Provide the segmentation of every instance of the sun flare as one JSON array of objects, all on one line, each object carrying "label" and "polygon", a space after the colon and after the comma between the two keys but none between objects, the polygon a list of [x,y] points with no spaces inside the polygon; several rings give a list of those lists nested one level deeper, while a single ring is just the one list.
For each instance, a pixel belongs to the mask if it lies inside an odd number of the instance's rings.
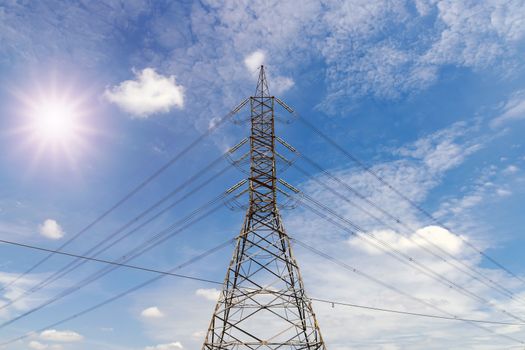
[{"label": "sun flare", "polygon": [[46,164],[61,164],[65,161],[75,168],[86,152],[91,149],[92,137],[98,134],[93,125],[93,111],[89,109],[90,94],[77,94],[68,84],[62,85],[55,82],[46,88],[39,86],[35,89],[26,91],[18,90],[14,94],[17,101],[15,109],[16,123],[11,131],[20,146],[19,150],[29,155],[32,160],[31,164],[36,167]]},{"label": "sun flare", "polygon": [[30,114],[30,119],[32,119],[31,126],[32,130],[41,141],[48,142],[64,142],[71,138],[73,138],[78,131],[78,116],[79,112],[75,110],[74,106],[66,101],[52,100],[48,100],[36,104]]}]

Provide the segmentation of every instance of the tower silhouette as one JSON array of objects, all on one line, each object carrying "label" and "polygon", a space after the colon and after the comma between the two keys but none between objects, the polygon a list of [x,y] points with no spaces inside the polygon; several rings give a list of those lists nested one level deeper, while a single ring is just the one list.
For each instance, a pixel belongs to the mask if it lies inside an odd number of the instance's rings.
[{"label": "tower silhouette", "polygon": [[282,101],[270,95],[264,68],[261,65],[255,95],[250,97],[251,117],[250,154],[249,203],[242,229],[237,239],[235,249],[226,276],[202,349],[207,350],[280,349],[284,350],[301,349],[315,350],[320,349],[326,350],[310,300],[306,296],[298,265],[292,253],[289,237],[284,228],[277,203],[277,194],[280,190],[276,172],[276,145],[274,108],[276,102],[282,105],[285,109],[290,110]]}]

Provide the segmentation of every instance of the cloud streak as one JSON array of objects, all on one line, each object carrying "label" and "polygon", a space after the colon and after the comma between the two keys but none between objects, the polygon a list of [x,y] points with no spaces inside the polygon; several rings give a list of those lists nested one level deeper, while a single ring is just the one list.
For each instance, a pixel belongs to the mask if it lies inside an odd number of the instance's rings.
[{"label": "cloud streak", "polygon": [[53,329],[42,331],[39,337],[43,340],[68,343],[81,341],[85,338],[83,336],[76,332],[68,330],[61,331]]},{"label": "cloud streak", "polygon": [[498,127],[510,122],[525,119],[525,90],[520,90],[522,91],[515,92],[504,105],[502,113],[497,117],[492,120],[491,125],[493,127]]},{"label": "cloud streak", "polygon": [[174,343],[161,344],[154,346],[149,346],[144,349],[146,350],[176,350],[183,349],[183,347],[181,343],[179,342],[172,342]]}]

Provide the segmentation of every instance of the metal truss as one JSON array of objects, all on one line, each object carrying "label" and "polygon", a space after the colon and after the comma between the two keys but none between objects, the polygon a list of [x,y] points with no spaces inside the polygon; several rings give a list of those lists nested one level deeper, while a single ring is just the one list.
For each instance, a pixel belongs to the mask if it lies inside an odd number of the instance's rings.
[{"label": "metal truss", "polygon": [[300,271],[291,249],[289,238],[284,229],[277,204],[278,182],[276,174],[275,125],[275,101],[288,109],[280,100],[270,95],[264,69],[261,65],[255,96],[250,97],[251,117],[249,196],[249,205],[242,229],[237,239],[236,246],[203,346],[202,350],[291,349],[326,350],[311,303],[305,294]]}]

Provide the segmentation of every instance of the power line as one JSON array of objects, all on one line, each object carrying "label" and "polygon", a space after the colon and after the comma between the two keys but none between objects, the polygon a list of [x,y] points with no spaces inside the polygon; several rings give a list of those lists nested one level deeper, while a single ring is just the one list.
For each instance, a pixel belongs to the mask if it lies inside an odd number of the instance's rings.
[{"label": "power line", "polygon": [[[469,290],[423,264],[407,254],[402,252],[386,242],[378,238],[373,234],[364,230],[349,220],[341,216],[331,209],[325,206],[309,196],[305,194],[300,195],[322,210],[353,228],[350,230],[327,215],[320,212],[312,207],[304,201],[300,199],[299,200],[305,207],[317,215],[336,226],[378,249],[402,263],[417,270],[425,275],[449,288],[452,288],[458,292],[474,300],[480,301],[492,307],[496,310],[524,323],[524,319],[506,310],[500,308],[491,301]],[[358,233],[360,232],[364,233],[373,240],[371,240]]]},{"label": "power line", "polygon": [[[160,275],[129,289],[102,302],[52,324],[46,326],[36,331],[29,332],[21,336],[1,344],[2,347],[24,339],[30,336],[36,332],[38,333],[57,326],[77,318],[102,307],[110,303],[142,288],[166,276],[182,278],[220,285],[223,284],[221,282],[190,276],[173,273],[173,271],[189,265],[232,243],[235,239],[230,239],[222,244],[206,252],[175,268],[168,271],[164,271],[132,265],[124,264],[67,253],[3,240],[0,242],[26,248],[46,251],[68,256],[77,257],[88,260],[106,264],[117,265],[124,267],[147,272],[159,274]],[[504,338],[517,342],[521,344],[525,344],[523,341],[507,335],[498,333],[490,329],[483,327],[478,324],[515,325],[522,326],[524,323],[518,323],[499,321],[491,321],[465,318],[459,317],[442,310],[437,307],[411,295],[405,293],[392,286],[391,286],[341,262],[334,258],[294,238],[295,242],[322,257],[327,258],[339,265],[349,269],[353,272],[372,280],[386,287],[410,298],[449,315],[445,316],[373,307],[332,300],[317,298],[310,298],[310,300],[331,304],[371,310],[413,316],[438,319],[459,321],[471,324],[483,330]]]},{"label": "power line", "polygon": [[159,280],[168,275],[175,276],[174,271],[178,270],[197,262],[223,248],[227,246],[235,240],[230,238],[229,240],[208,250],[178,266],[170,270],[148,280],[124,291],[114,296],[92,306],[63,319],[57,322],[53,323],[35,331],[29,332],[23,335],[0,344],[0,346],[5,346],[29,337],[34,334],[42,332],[48,329],[53,328],[69,321],[77,318],[102,307],[114,301],[122,298],[125,296],[143,288]]},{"label": "power line", "polygon": [[217,284],[222,285],[222,283],[210,280],[192,276],[177,274],[166,271],[163,271],[151,268],[143,267],[124,263],[86,256],[67,252],[55,250],[28,244],[0,239],[0,243],[2,243],[10,245],[45,252],[52,253],[84,260],[122,267],[140,271],[168,275],[174,277],[189,279],[204,282]]},{"label": "power line", "polygon": [[308,127],[323,139],[364,170],[378,180],[381,184],[385,186],[396,194],[429,219],[434,223],[444,228],[462,240],[463,243],[478,254],[485,258],[504,271],[508,274],[524,283],[525,283],[525,279],[524,279],[499,262],[467,240],[460,235],[456,233],[446,225],[432,215],[432,214],[409,198],[378,174],[370,167],[368,166],[341,146],[332,138],[327,135],[314,125],[303,117],[296,113],[294,113],[302,123]]},{"label": "power line", "polygon": [[[138,221],[177,193],[184,189],[193,182],[200,177],[217,164],[225,157],[222,155],[187,180],[168,194],[144,211],[111,234],[106,238],[102,239],[99,243],[82,254],[87,255],[92,253],[92,257],[98,256],[138,231],[160,217],[180,203],[200,190],[207,184],[217,178],[228,170],[232,168],[231,164],[219,171],[219,172],[204,180],[201,184],[190,190],[183,196],[173,202],[141,224],[135,227],[120,237],[117,236],[133,224]],[[47,278],[33,286],[18,297],[0,306],[0,310],[4,309],[16,302],[28,296],[70,273],[82,266],[85,262],[77,259],[67,264]],[[94,250],[101,247],[110,240],[115,240],[97,251]]]},{"label": "power line", "polygon": [[[227,114],[218,120],[196,139],[182,150],[156,171],[148,177],[111,207],[101,214],[86,226],[62,244],[61,244],[57,250],[61,250],[66,247],[102,220],[112,212],[119,207],[171,166],[183,156],[191,150],[228,119],[229,119],[239,111],[250,99],[245,99],[235,108]],[[8,283],[0,288],[0,292],[9,287],[25,276],[30,273],[43,264],[55,254],[51,252],[51,254],[38,261],[38,262]]]},{"label": "power line", "polygon": [[[179,278],[186,279],[218,285],[224,284],[218,281],[192,276],[175,273],[141,266],[118,263],[113,261],[89,257],[71,253],[59,251],[37,246],[16,242],[4,240],[0,240],[0,243],[8,244],[18,247],[57,254],[65,256],[83,259],[94,262],[112,265],[116,265],[135,270],[158,274]],[[412,316],[439,319],[445,320],[480,323],[485,324],[506,325],[525,326],[525,323],[520,323],[500,321],[495,321],[475,319],[443,316],[439,315],[424,313],[398,310],[368,306],[352,303],[312,297],[308,298],[313,301],[329,304],[333,306],[336,305],[382,312]],[[232,239],[227,242],[231,243],[235,240]],[[49,328],[49,326],[44,328]]]},{"label": "power line", "polygon": [[[516,297],[512,291],[489,278],[480,272],[461,261],[445,250],[422,235],[417,235],[428,244],[455,261],[463,267],[460,267],[430,249],[416,241],[408,234],[401,234],[408,240],[419,248],[436,258],[446,263],[457,270],[458,270],[488,287],[493,289],[505,296],[513,300],[521,301],[521,299]],[[384,214],[394,219],[397,223],[401,224],[410,231],[416,233],[416,230],[403,223],[403,221],[389,213],[378,205],[368,199],[358,191],[324,169],[304,155],[299,153],[299,156],[306,160],[311,164],[316,166],[322,173],[347,189],[364,201],[380,211]],[[331,193],[348,203],[380,223],[390,228],[395,232],[398,232],[393,227],[374,214],[357,204],[316,177],[310,174],[295,163],[292,165],[303,174],[325,188]],[[476,275],[466,270],[467,269],[475,273]]]},{"label": "power line", "polygon": [[468,319],[459,317],[431,303],[405,292],[383,281],[353,267],[329,254],[307,244],[295,238],[291,239],[304,248],[317,255],[343,268],[356,274],[381,286],[413,300],[428,307],[429,307],[454,319],[462,319],[462,321],[482,330],[512,341],[521,344],[525,344],[525,342],[521,340],[505,334],[501,334],[491,329],[482,326],[477,322],[469,321]]},{"label": "power line", "polygon": [[421,317],[455,321],[470,322],[486,324],[505,325],[521,326],[525,326],[525,323],[519,323],[499,321],[495,321],[474,319],[455,317],[444,316],[432,314],[421,313],[406,311],[383,308],[367,306],[344,302],[324,299],[314,298],[309,298],[310,300],[328,304],[333,305],[331,306],[337,305],[363,309],[382,312],[398,314]]},{"label": "power line", "polygon": [[[210,215],[222,207],[222,203],[207,211],[205,211],[208,207],[212,206],[226,197],[227,193],[226,191],[204,205],[195,210],[184,218],[173,224],[166,229],[158,233],[147,241],[142,243],[115,261],[121,263],[125,263],[143,254],[172,237],[176,235]],[[44,308],[90,284],[118,268],[120,266],[109,266],[92,274],[75,285],[49,299],[37,306],[23,313],[0,324],[0,329],[5,327]],[[193,217],[205,210],[203,214],[192,220]],[[176,230],[171,232],[176,226],[181,226]]]}]

